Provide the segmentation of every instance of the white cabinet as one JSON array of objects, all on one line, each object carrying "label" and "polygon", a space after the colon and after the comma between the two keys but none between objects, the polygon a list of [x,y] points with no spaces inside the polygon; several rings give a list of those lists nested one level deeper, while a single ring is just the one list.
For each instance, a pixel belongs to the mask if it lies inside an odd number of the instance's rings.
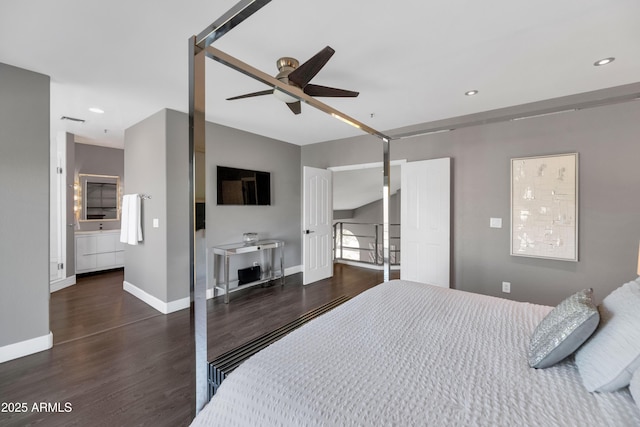
[{"label": "white cabinet", "polygon": [[122,267],[124,266],[124,246],[119,240],[120,234],[119,230],[107,231],[85,232],[75,234],[76,273],[84,273]]}]

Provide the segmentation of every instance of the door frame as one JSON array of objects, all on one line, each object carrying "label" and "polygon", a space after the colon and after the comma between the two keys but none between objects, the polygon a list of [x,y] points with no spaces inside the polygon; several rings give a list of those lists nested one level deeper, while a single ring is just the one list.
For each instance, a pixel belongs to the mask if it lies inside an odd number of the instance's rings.
[{"label": "door frame", "polygon": [[[58,264],[63,266],[57,271],[58,275],[54,278],[49,276],[50,293],[68,286],[66,283],[67,259],[67,191],[66,178],[67,174],[66,153],[66,134],[59,132],[56,136],[51,138],[50,143],[50,172],[49,219],[50,223],[49,238],[49,262],[51,263],[54,257]],[[55,195],[53,191],[54,184],[56,189]],[[53,240],[55,240],[55,247],[52,247]],[[50,251],[55,251],[55,254]],[[53,236],[55,232],[55,239]]]},{"label": "door frame", "polygon": [[[385,164],[381,161],[379,162],[366,163],[358,164],[353,164],[341,166],[334,166],[328,167],[325,169],[335,172],[354,170],[366,169],[375,168],[381,168]],[[406,159],[401,159],[399,160],[393,160],[390,162],[390,166],[401,166],[409,161]]]},{"label": "door frame", "polygon": [[[345,165],[328,167],[327,169],[336,172],[356,170],[376,168],[384,168],[385,164],[384,160],[379,162],[375,162]],[[383,224],[383,235],[386,228],[387,240],[388,244],[388,216],[389,214],[388,199],[386,207],[384,203],[384,193],[383,196],[383,218],[381,219]],[[389,261],[389,254],[387,253],[387,259],[383,262],[384,280],[388,282],[391,269]],[[403,164],[405,164],[409,161],[406,159],[400,159],[396,160],[389,160],[389,169],[394,166],[398,166],[402,169]],[[384,180],[381,186],[384,191]],[[383,248],[383,256],[385,251]],[[400,262],[400,269],[402,267]]]}]

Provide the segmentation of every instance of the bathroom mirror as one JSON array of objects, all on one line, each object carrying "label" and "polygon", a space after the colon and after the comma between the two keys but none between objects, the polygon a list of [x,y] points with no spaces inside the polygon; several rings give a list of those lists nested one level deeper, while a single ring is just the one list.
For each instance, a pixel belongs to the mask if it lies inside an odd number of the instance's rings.
[{"label": "bathroom mirror", "polygon": [[120,178],[116,176],[85,174],[79,174],[76,192],[76,208],[79,212],[79,221],[115,221],[120,219]]}]

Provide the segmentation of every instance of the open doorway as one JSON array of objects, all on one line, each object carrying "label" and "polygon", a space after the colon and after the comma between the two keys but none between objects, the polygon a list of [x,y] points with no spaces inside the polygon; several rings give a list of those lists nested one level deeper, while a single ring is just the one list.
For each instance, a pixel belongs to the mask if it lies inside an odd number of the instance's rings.
[{"label": "open doorway", "polygon": [[[383,213],[382,198],[383,164],[379,162],[328,168],[333,172],[333,193],[334,261],[374,269],[383,269],[382,242],[382,223]],[[393,270],[400,270],[400,247],[401,166],[406,160],[391,161],[390,178],[390,263]]]},{"label": "open doorway", "polygon": [[134,297],[125,294],[123,287],[124,245],[120,241],[120,211],[122,196],[124,192],[124,149],[97,145],[68,132],[61,132],[51,141],[50,236],[50,297],[49,323],[55,345],[103,331],[154,314],[146,310],[144,303],[138,304]]}]

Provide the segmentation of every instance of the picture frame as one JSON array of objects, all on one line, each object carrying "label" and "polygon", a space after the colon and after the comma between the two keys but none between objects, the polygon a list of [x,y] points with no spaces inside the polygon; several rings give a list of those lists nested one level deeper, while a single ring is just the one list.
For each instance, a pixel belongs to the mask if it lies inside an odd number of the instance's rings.
[{"label": "picture frame", "polygon": [[578,262],[578,153],[562,154],[515,158],[511,158],[511,234],[510,243],[512,256],[518,256]]}]

